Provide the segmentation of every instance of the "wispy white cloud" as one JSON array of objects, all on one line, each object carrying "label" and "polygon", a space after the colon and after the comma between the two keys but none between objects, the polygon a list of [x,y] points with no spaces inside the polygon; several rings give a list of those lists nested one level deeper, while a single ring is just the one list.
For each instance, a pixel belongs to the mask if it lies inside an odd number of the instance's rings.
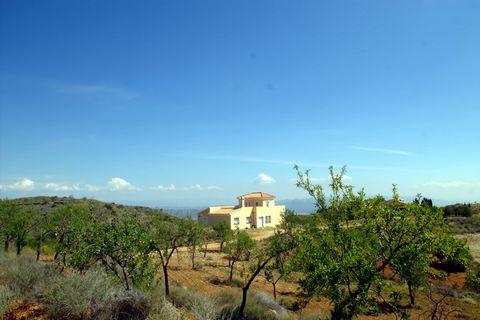
[{"label": "wispy white cloud", "polygon": [[413,152],[401,150],[394,149],[380,148],[361,147],[357,146],[353,146],[352,148],[358,150],[373,152],[376,152],[389,154],[407,156],[411,156],[415,155]]},{"label": "wispy white cloud", "polygon": [[427,187],[448,188],[465,188],[478,186],[480,185],[479,183],[475,183],[456,180],[458,181],[443,181],[445,182],[437,181],[431,181],[424,184],[422,185]]},{"label": "wispy white cloud", "polygon": [[[284,159],[276,159],[244,156],[240,155],[223,155],[201,154],[179,153],[169,153],[163,155],[176,158],[199,159],[203,160],[226,161],[252,163],[259,163],[279,165],[284,165],[292,168],[296,164],[303,168],[328,168],[331,164],[335,167],[342,167],[342,164],[337,164],[317,162],[313,162]],[[413,171],[409,169],[400,167],[376,166],[358,165],[352,164],[347,166],[350,169],[354,169],[372,171]]]},{"label": "wispy white cloud", "polygon": [[159,185],[151,188],[149,189],[160,191],[175,191],[176,189],[175,185],[173,184],[171,184],[167,186]]},{"label": "wispy white cloud", "polygon": [[211,190],[221,190],[221,188],[215,185],[210,185],[205,187],[199,184],[195,184],[193,185],[187,186],[183,188],[186,191],[194,191]]},{"label": "wispy white cloud", "polygon": [[70,185],[60,184],[52,182],[51,182],[44,184],[44,188],[51,191],[77,191],[81,190],[80,186],[78,185]]},{"label": "wispy white cloud", "polygon": [[108,183],[109,186],[112,191],[131,190],[140,190],[139,188],[134,186],[129,182],[123,178],[115,177],[111,179],[110,179]]},{"label": "wispy white cloud", "polygon": [[192,185],[190,186],[184,187],[184,190],[188,191],[193,190],[199,190],[197,191],[203,190],[202,186],[198,184],[194,184],[196,185]]},{"label": "wispy white cloud", "polygon": [[273,184],[276,182],[275,179],[268,175],[264,173],[259,173],[256,179],[256,180],[258,184],[262,185]]},{"label": "wispy white cloud", "polygon": [[27,178],[21,178],[20,180],[14,183],[5,185],[0,185],[0,190],[25,191],[29,191],[34,190],[35,186],[35,182]]},{"label": "wispy white cloud", "polygon": [[87,184],[86,183],[85,188],[86,191],[95,192],[101,191],[103,188],[98,186]]}]

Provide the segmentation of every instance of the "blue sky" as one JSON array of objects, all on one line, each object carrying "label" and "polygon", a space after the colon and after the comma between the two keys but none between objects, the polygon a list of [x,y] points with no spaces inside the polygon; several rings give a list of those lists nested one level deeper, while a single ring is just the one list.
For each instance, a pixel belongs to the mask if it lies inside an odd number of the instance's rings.
[{"label": "blue sky", "polygon": [[92,197],[112,201],[149,202],[165,206],[190,206],[233,202],[235,196],[251,191],[271,192],[281,199],[304,198],[306,194],[294,186],[293,162],[308,170],[318,183],[326,183],[328,165],[348,167],[348,182],[370,194],[388,194],[392,183],[396,183],[402,196],[421,194],[429,197],[450,201],[480,201],[480,4],[476,1],[325,1],[241,0],[196,1],[0,1],[0,196],[5,197],[40,195],[68,195]]}]

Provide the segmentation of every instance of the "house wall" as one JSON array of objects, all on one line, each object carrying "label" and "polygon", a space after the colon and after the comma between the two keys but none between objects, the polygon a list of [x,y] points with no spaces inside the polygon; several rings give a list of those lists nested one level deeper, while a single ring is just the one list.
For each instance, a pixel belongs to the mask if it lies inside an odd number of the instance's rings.
[{"label": "house wall", "polygon": [[[228,214],[220,214],[210,213],[210,208],[208,208],[198,213],[198,220],[197,220],[200,225],[204,226],[212,226],[223,221],[226,221],[228,225],[232,228],[231,223],[230,215]],[[207,224],[205,225],[204,222],[204,218],[207,217]]]},{"label": "house wall", "polygon": [[[264,227],[274,227],[280,224],[282,220],[282,215],[285,211],[285,206],[283,205],[279,205],[281,206],[257,207],[256,209],[255,220],[255,224],[257,224],[260,217],[263,217],[264,223]],[[266,222],[266,217],[268,216],[272,217],[271,218],[271,222],[269,223]],[[255,227],[259,228],[262,226],[258,225]]]},{"label": "house wall", "polygon": [[[250,206],[238,207],[234,210],[232,205],[232,207],[221,206],[217,207],[210,207],[198,213],[198,224],[205,226],[204,222],[204,217],[207,217],[206,226],[212,226],[225,220],[232,230],[238,228],[241,230],[256,227],[262,227],[257,225],[259,216],[264,218],[264,227],[274,227],[280,224],[282,220],[282,215],[285,211],[285,206],[282,205],[278,206],[275,205],[275,200],[269,200],[269,207],[266,206],[266,200],[257,200],[259,206],[255,207]],[[232,208],[231,213],[210,213],[223,208]],[[266,220],[267,215],[271,217],[271,222],[267,223]],[[247,217],[251,217],[251,223],[247,223]],[[235,225],[235,218],[238,218],[239,223]],[[247,205],[247,201],[245,201],[245,205]]]},{"label": "house wall", "polygon": [[[244,206],[248,206],[253,207],[253,206],[262,207],[266,207],[268,201],[269,207],[271,207],[275,206],[275,200],[254,199],[246,199],[248,200],[244,200]],[[240,200],[239,203],[241,202]]]},{"label": "house wall", "polygon": [[[251,228],[253,224],[253,220],[252,207],[242,207],[237,209],[236,209],[231,212],[230,217],[231,218],[230,223],[232,229],[236,229],[238,227],[240,230],[248,228]],[[247,217],[251,217],[252,224],[247,224]],[[234,222],[235,218],[239,218],[239,223],[237,226]]]}]

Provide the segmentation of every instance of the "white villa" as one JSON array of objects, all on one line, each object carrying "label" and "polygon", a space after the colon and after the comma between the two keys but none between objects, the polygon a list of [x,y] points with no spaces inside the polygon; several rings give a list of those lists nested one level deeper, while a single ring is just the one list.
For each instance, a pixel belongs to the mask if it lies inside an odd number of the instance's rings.
[{"label": "white villa", "polygon": [[264,227],[274,227],[280,223],[285,209],[285,205],[275,205],[275,196],[262,192],[253,192],[237,197],[239,205],[233,206],[215,206],[209,207],[198,213],[198,223],[207,226],[212,226],[222,221],[226,221],[230,225],[231,229],[263,228]]}]

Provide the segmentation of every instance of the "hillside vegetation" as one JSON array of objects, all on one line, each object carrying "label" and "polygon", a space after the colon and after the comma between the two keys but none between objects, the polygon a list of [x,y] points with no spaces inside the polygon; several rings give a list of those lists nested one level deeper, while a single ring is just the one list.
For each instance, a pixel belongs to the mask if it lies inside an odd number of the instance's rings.
[{"label": "hillside vegetation", "polygon": [[311,183],[308,172],[300,172],[297,167],[298,187],[304,189],[315,202],[317,212],[309,216],[299,216],[292,212],[286,212],[282,224],[271,230],[231,230],[225,222],[210,228],[202,228],[190,219],[179,219],[150,208],[126,206],[86,199],[41,197],[0,201],[0,232],[5,252],[0,258],[0,313],[7,319],[311,319],[374,319],[474,319],[479,308],[480,270],[464,240],[458,239],[450,230],[442,209],[433,207],[420,198],[411,203],[402,203],[394,187],[392,201],[386,202],[381,197],[367,199],[363,192],[354,192],[353,187],[343,183],[342,174],[330,171],[331,181],[328,199],[322,186]]}]

